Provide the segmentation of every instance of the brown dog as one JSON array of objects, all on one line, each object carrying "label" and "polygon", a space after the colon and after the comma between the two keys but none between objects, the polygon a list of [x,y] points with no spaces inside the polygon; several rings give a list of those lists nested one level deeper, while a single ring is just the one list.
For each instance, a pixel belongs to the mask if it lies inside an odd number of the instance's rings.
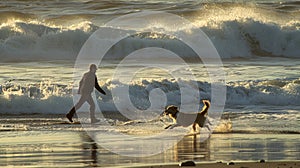
[{"label": "brown dog", "polygon": [[173,119],[174,123],[175,124],[171,124],[164,128],[166,129],[170,128],[171,129],[178,126],[182,126],[186,127],[192,125],[194,131],[196,131],[196,125],[200,126],[198,127],[203,127],[207,117],[208,110],[210,106],[210,102],[207,100],[203,100],[204,106],[201,112],[195,113],[183,113],[179,112],[178,107],[171,105],[166,107],[164,113],[163,111],[162,116],[166,115]]}]

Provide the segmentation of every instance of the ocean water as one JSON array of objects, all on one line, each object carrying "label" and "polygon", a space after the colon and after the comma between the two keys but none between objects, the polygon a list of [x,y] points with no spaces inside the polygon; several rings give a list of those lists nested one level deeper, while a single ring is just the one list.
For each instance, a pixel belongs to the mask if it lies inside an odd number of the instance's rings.
[{"label": "ocean water", "polygon": [[[73,106],[73,94],[74,78],[73,74],[76,58],[83,44],[95,31],[104,27],[106,22],[123,15],[148,10],[163,11],[182,16],[194,24],[196,28],[189,30],[193,34],[199,28],[209,37],[221,57],[226,77],[226,86],[227,90],[224,114],[226,120],[230,120],[233,131],[253,132],[300,133],[299,127],[300,121],[300,21],[300,3],[296,1],[188,1],[181,0],[175,1],[163,1],[155,0],[146,2],[137,0],[113,1],[84,0],[68,1],[36,0],[30,1],[0,1],[0,19],[0,115],[5,116],[13,114],[64,114]],[[129,87],[129,94],[133,105],[139,109],[144,110],[148,109],[151,105],[149,94],[152,89],[158,88],[166,94],[167,104],[183,105],[178,83],[183,82],[197,85],[190,92],[199,92],[201,99],[211,99],[211,81],[203,63],[193,61],[196,56],[191,52],[181,49],[185,46],[168,36],[162,36],[154,32],[133,36],[125,40],[109,54],[107,58],[99,67],[97,74],[101,86],[107,92],[107,96],[99,95],[97,99],[101,110],[115,112],[116,108],[113,102],[119,98],[111,96],[112,91],[125,86]],[[152,46],[153,43],[175,51],[184,58],[190,68],[186,69],[182,64],[172,64],[172,59],[167,60],[156,58],[158,62],[166,64],[169,68],[169,72],[154,68],[137,71],[141,66],[138,61],[125,65],[123,74],[126,78],[127,72],[138,71],[130,83],[123,83],[119,80],[110,78],[118,66],[118,61],[124,59],[124,53],[133,52],[136,48]],[[166,104],[160,104],[153,110],[153,114],[159,114]],[[180,74],[181,78],[176,79],[169,75],[172,71]],[[189,72],[196,77],[192,80],[187,79]],[[185,104],[193,103],[195,99],[186,99]]]}]

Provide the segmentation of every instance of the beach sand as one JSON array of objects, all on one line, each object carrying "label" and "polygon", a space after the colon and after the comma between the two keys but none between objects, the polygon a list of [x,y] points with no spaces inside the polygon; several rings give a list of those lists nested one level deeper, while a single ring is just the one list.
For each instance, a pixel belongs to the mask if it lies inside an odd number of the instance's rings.
[{"label": "beach sand", "polygon": [[[195,161],[198,167],[215,167],[220,168],[224,167],[241,168],[266,168],[264,167],[273,168],[296,168],[300,166],[300,143],[298,134],[250,134],[236,133],[214,134],[207,140],[203,142],[199,142],[199,135],[184,137],[179,143],[163,153],[147,157],[134,157],[122,156],[111,152],[95,142],[82,128],[80,124],[67,124],[66,120],[63,115],[37,115],[28,116],[2,116],[0,120],[1,124],[0,145],[0,167],[151,167],[155,168],[162,167],[178,167],[179,163],[184,161],[191,160]],[[267,161],[264,163],[257,163],[262,159]],[[234,162],[234,165],[226,165],[230,162]],[[221,161],[223,163],[216,163]]]}]

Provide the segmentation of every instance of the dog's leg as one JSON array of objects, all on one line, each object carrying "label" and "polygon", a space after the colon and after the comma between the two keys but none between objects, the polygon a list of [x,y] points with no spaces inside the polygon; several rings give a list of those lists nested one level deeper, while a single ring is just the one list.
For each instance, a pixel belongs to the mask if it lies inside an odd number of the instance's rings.
[{"label": "dog's leg", "polygon": [[172,129],[176,127],[180,125],[176,124],[172,124],[164,128],[167,129],[169,129],[167,128]]},{"label": "dog's leg", "polygon": [[163,129],[167,129],[173,125],[174,124],[171,124],[169,125]]},{"label": "dog's leg", "polygon": [[169,128],[172,129],[181,125],[175,124],[174,124]]}]

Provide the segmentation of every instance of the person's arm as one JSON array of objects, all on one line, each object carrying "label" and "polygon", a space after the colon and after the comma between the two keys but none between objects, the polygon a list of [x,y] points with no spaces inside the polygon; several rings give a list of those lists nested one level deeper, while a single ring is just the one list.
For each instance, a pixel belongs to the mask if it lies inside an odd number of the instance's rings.
[{"label": "person's arm", "polygon": [[105,95],[106,95],[106,94],[103,89],[99,86],[97,79],[97,77],[95,77],[95,88],[101,93]]}]

